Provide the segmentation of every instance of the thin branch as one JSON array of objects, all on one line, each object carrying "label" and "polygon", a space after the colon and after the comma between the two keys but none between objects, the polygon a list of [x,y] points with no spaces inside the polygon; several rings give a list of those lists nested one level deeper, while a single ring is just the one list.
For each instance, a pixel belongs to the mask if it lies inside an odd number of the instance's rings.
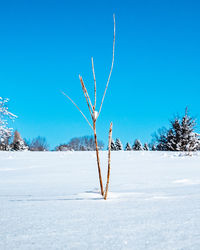
[{"label": "thin branch", "polygon": [[93,119],[93,112],[92,113],[91,108],[93,110],[93,108],[89,95],[84,83],[82,78],[79,74],[79,77],[81,84],[84,95],[85,96],[88,107],[89,110],[92,117]]},{"label": "thin branch", "polygon": [[96,105],[96,80],[94,66],[93,57],[91,58],[92,62],[92,67],[94,82],[94,102],[93,111],[95,111]]},{"label": "thin branch", "polygon": [[113,45],[113,54],[111,68],[109,76],[107,82],[103,97],[101,103],[97,118],[98,118],[99,115],[101,111],[104,100],[107,90],[109,83],[113,68],[114,62],[115,45],[115,14],[113,15],[114,25],[114,30]]},{"label": "thin branch", "polygon": [[60,92],[69,99],[79,111],[85,119],[86,120],[88,124],[92,129],[93,131],[93,127],[92,126],[86,117],[80,109],[72,99],[67,95],[63,92]]}]

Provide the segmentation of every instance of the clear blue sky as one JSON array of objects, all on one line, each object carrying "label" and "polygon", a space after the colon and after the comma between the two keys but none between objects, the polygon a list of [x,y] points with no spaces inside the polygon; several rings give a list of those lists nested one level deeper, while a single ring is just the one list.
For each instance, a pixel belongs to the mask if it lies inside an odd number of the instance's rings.
[{"label": "clear blue sky", "polygon": [[135,138],[139,138],[143,142],[151,140],[151,136],[158,128],[168,125],[169,119],[178,112],[183,113],[187,104],[192,115],[200,119],[200,2],[191,0],[185,1],[170,0],[110,1],[106,0],[98,1],[50,1],[37,0],[31,1],[8,1],[0,2],[0,96],[10,98],[9,109],[19,117],[14,124],[23,137],[30,138],[40,135],[46,137],[51,147],[68,141],[71,137],[87,135],[91,134],[90,128],[75,108],[59,91],[62,90],[72,97],[87,115],[87,107],[82,93],[78,75],[82,75],[91,94],[93,93],[93,81],[91,67],[91,56],[94,57],[98,91],[98,106],[102,95],[110,68],[112,56],[113,22],[112,15],[116,13],[116,55],[113,73],[102,111],[97,124],[100,139],[107,143],[107,138],[110,121],[113,121],[113,138],[119,137],[124,144],[127,140],[132,144]]}]

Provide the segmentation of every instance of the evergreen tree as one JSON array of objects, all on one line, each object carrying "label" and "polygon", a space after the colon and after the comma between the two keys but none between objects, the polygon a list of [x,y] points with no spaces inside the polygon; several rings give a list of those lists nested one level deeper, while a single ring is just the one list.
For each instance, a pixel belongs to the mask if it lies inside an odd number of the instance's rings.
[{"label": "evergreen tree", "polygon": [[143,150],[148,151],[149,151],[149,147],[147,143],[144,143],[144,145]]},{"label": "evergreen tree", "polygon": [[112,138],[111,145],[111,151],[116,151],[116,148],[114,140]]},{"label": "evergreen tree", "polygon": [[129,143],[127,143],[125,147],[125,151],[131,151],[131,147]]},{"label": "evergreen tree", "polygon": [[156,146],[153,144],[151,148],[152,151],[156,151]]},{"label": "evergreen tree", "polygon": [[141,142],[137,139],[136,139],[132,148],[134,151],[138,151],[143,150],[143,148]]},{"label": "evergreen tree", "polygon": [[158,145],[157,146],[158,150],[175,151],[194,151],[199,150],[200,146],[200,141],[199,136],[198,134],[194,132],[194,129],[196,124],[195,120],[188,115],[188,111],[186,107],[185,115],[180,119],[178,117],[171,121],[171,125],[170,129],[161,134],[157,138]]},{"label": "evergreen tree", "polygon": [[149,150],[154,151],[156,151],[156,147],[154,143],[151,143],[147,146],[149,146]]},{"label": "evergreen tree", "polygon": [[26,151],[28,150],[28,146],[26,146],[24,141],[21,137],[19,132],[16,130],[14,134],[13,144],[12,142],[11,147],[11,149],[15,151]]},{"label": "evergreen tree", "polygon": [[115,142],[116,151],[117,150],[123,150],[123,146],[119,138],[117,138]]}]

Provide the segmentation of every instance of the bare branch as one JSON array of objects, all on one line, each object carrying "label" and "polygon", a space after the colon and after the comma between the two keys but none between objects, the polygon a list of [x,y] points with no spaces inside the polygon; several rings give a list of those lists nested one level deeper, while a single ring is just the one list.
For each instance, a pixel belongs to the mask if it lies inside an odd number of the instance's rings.
[{"label": "bare branch", "polygon": [[93,110],[93,108],[89,95],[84,83],[82,78],[79,74],[79,77],[81,84],[84,95],[85,96],[88,107],[89,110],[92,117],[93,119],[93,112],[92,113],[91,108]]},{"label": "bare branch", "polygon": [[72,99],[67,95],[63,92],[60,92],[69,99],[79,111],[85,119],[86,120],[88,124],[92,129],[93,131],[93,127],[92,126],[86,117],[80,109]]},{"label": "bare branch", "polygon": [[113,68],[114,63],[114,59],[115,45],[115,14],[113,15],[114,25],[114,30],[113,45],[113,54],[111,68],[109,76],[107,82],[103,97],[101,103],[97,118],[98,118],[99,115],[101,111],[104,100],[107,90],[109,83]]},{"label": "bare branch", "polygon": [[92,62],[92,67],[94,82],[94,102],[93,111],[95,111],[96,105],[96,80],[94,66],[93,57],[91,58]]}]

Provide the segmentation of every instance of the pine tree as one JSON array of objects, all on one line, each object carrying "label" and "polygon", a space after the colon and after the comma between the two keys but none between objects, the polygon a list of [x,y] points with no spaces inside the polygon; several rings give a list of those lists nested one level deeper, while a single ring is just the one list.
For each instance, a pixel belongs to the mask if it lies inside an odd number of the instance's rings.
[{"label": "pine tree", "polygon": [[125,147],[125,151],[131,151],[131,147],[129,143],[127,143]]},{"label": "pine tree", "polygon": [[11,149],[15,151],[26,151],[28,150],[28,146],[26,146],[24,141],[21,137],[19,132],[16,130],[14,134],[13,144],[12,142],[11,147]]},{"label": "pine tree", "polygon": [[117,138],[115,142],[116,151],[117,150],[123,150],[123,146],[119,138]]},{"label": "pine tree", "polygon": [[156,146],[153,144],[151,148],[152,151],[156,151]]},{"label": "pine tree", "polygon": [[158,150],[175,151],[194,151],[199,150],[200,146],[200,141],[199,136],[198,134],[194,132],[194,129],[196,124],[195,120],[188,115],[188,111],[186,107],[185,115],[180,119],[176,117],[175,119],[171,121],[171,125],[170,129],[161,134],[157,138],[158,145],[157,146]]},{"label": "pine tree", "polygon": [[149,151],[149,147],[147,143],[144,143],[144,145],[143,150],[148,151]]},{"label": "pine tree", "polygon": [[116,148],[114,140],[112,138],[111,145],[111,151],[116,151]]},{"label": "pine tree", "polygon": [[141,142],[137,139],[136,139],[132,148],[134,151],[138,151],[143,150],[143,148]]},{"label": "pine tree", "polygon": [[188,113],[188,109],[186,107],[185,115],[182,119],[181,124],[182,129],[181,140],[180,150],[183,151],[194,151],[199,150],[200,146],[200,139],[198,134],[194,132],[194,127],[195,129],[196,124],[195,120],[190,117],[189,117]]}]

